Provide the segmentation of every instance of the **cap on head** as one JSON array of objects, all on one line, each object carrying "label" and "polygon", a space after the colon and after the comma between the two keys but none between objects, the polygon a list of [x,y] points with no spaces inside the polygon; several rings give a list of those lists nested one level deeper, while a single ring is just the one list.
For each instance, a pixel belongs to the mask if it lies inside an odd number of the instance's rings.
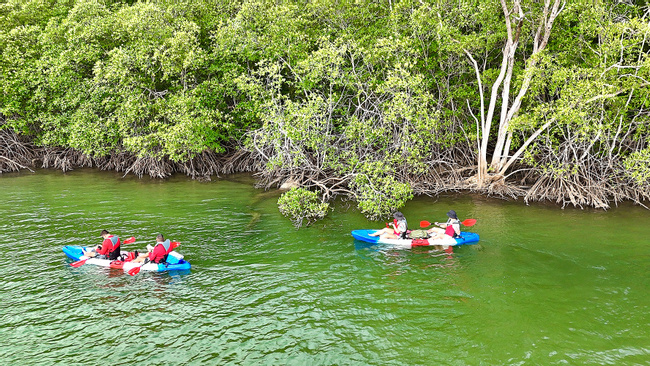
[{"label": "cap on head", "polygon": [[394,218],[399,220],[404,219],[405,219],[405,216],[400,212],[398,211],[394,213]]},{"label": "cap on head", "polygon": [[449,218],[458,219],[457,216],[456,212],[454,210],[450,210],[447,214],[447,215]]}]

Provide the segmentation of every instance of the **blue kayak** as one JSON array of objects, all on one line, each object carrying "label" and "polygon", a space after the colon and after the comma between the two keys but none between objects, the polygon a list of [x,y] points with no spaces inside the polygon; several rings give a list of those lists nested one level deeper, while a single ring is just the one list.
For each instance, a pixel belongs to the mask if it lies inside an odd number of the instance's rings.
[{"label": "blue kayak", "polygon": [[161,272],[163,271],[180,270],[189,270],[191,267],[190,263],[184,260],[182,255],[174,251],[168,254],[168,263],[153,263],[151,262],[146,264],[129,262],[113,261],[108,259],[90,258],[83,255],[82,249],[90,249],[82,246],[64,246],[63,251],[68,257],[76,261],[87,259],[85,264],[91,264],[106,267],[121,269],[128,271],[139,266],[141,270]]},{"label": "blue kayak", "polygon": [[441,239],[385,239],[378,236],[369,236],[379,230],[353,230],[351,233],[354,238],[358,240],[370,243],[383,244],[401,248],[411,248],[417,246],[441,246],[445,247],[454,246],[476,244],[479,240],[479,235],[471,232],[462,232],[459,238],[446,237]]}]

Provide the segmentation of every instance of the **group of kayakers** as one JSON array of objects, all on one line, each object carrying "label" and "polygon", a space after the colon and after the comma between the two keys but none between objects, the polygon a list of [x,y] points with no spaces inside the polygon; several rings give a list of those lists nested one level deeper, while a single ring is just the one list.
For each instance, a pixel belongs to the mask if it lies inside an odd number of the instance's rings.
[{"label": "group of kayakers", "polygon": [[[410,232],[405,216],[400,212],[398,211],[393,214],[394,218],[393,223],[387,224],[387,227],[368,235],[371,236],[379,236],[384,239],[409,239]],[[447,222],[441,223],[435,222],[436,227],[431,228],[426,231],[430,239],[441,239],[445,237],[456,238],[460,236],[460,227],[461,223],[454,210],[450,210],[447,214],[448,218]]]},{"label": "group of kayakers", "polygon": [[168,254],[174,249],[169,240],[166,240],[162,234],[158,234],[156,238],[156,242],[153,246],[148,244],[146,253],[140,253],[137,251],[121,254],[121,245],[120,238],[106,230],[102,230],[100,236],[104,241],[96,247],[89,250],[83,250],[83,255],[87,257],[96,257],[102,259],[129,261],[136,263],[143,263],[145,264],[150,262],[157,263],[165,262]]},{"label": "group of kayakers", "polygon": [[[166,241],[162,234],[158,234],[154,245],[147,245],[147,253],[132,252],[125,254],[121,254],[121,242],[119,237],[106,230],[102,230],[100,236],[104,241],[96,247],[89,250],[83,250],[83,255],[87,257],[96,257],[102,259],[129,261],[136,263],[158,263],[165,262],[168,255],[174,248],[168,239]],[[447,212],[448,220],[443,223],[434,222],[435,227],[431,228],[426,231],[429,239],[456,238],[460,236],[460,227],[461,223],[453,209]],[[379,236],[384,239],[409,239],[411,231],[408,228],[407,220],[403,214],[398,211],[394,213],[394,219],[392,223],[387,224],[387,227],[368,235]]]}]

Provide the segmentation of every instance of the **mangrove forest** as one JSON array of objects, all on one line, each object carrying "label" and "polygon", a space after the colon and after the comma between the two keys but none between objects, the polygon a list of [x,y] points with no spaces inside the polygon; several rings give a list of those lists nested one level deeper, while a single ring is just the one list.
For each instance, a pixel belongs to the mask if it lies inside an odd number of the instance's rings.
[{"label": "mangrove forest", "polygon": [[156,178],[182,173],[200,180],[236,172],[254,172],[260,187],[290,188],[279,200],[279,209],[299,226],[324,216],[333,198],[351,200],[368,219],[384,218],[416,195],[435,195],[447,191],[469,191],[492,196],[604,209],[627,200],[643,206],[650,197],[650,7],[642,1],[499,0],[487,1],[442,0],[316,1],[214,0],[8,0],[0,1],[0,172],[53,168],[65,171],[85,166]]}]

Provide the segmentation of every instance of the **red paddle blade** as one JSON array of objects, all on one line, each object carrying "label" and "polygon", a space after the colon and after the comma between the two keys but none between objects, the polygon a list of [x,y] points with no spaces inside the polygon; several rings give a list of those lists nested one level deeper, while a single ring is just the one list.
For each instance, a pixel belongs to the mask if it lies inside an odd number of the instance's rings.
[{"label": "red paddle blade", "polygon": [[420,223],[420,227],[425,228],[423,227],[427,227],[433,224],[429,223],[431,222],[425,221],[421,221]]},{"label": "red paddle blade", "polygon": [[171,242],[170,244],[171,250],[173,250],[179,246],[180,244],[180,242]]},{"label": "red paddle blade", "polygon": [[127,272],[129,275],[134,276],[140,272],[141,268],[140,266],[133,268]]},{"label": "red paddle blade", "polygon": [[136,241],[135,237],[131,237],[131,238],[124,240],[125,241],[121,244],[130,244],[135,242]]},{"label": "red paddle blade", "polygon": [[467,219],[462,222],[462,225],[469,227],[469,226],[473,226],[478,221],[475,219]]},{"label": "red paddle blade", "polygon": [[85,264],[85,262],[89,259],[83,259],[85,260],[81,260],[70,263],[71,266],[76,268],[81,266]]}]

